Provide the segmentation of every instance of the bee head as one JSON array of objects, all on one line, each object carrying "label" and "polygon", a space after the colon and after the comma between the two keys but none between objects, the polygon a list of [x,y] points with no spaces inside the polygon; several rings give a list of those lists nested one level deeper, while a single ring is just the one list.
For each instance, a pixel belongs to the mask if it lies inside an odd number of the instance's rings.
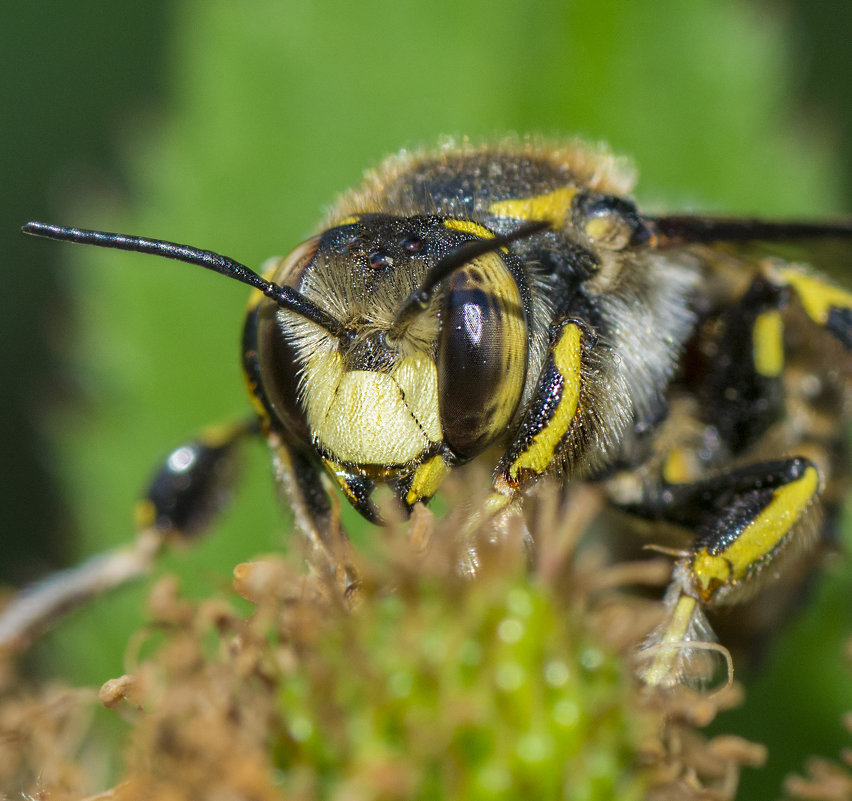
[{"label": "bee head", "polygon": [[372,478],[395,477],[410,471],[439,450],[456,462],[472,458],[503,433],[518,404],[524,384],[527,349],[527,320],[518,277],[520,270],[507,246],[512,239],[541,230],[542,224],[510,236],[498,236],[479,224],[431,215],[406,217],[372,214],[347,219],[299,246],[289,257],[271,264],[270,279],[290,288],[330,315],[335,323],[328,327],[266,299],[257,307],[256,348],[262,392],[274,414],[289,429],[310,442],[325,459]]},{"label": "bee head", "polygon": [[522,267],[507,245],[544,230],[548,222],[529,222],[506,234],[496,234],[478,223],[437,215],[402,217],[372,213],[348,218],[296,248],[287,258],[269,263],[263,277],[240,263],[219,254],[174,242],[29,222],[23,232],[54,239],[152,254],[196,264],[252,286],[256,291],[250,304],[244,337],[244,365],[249,386],[267,422],[315,448],[322,458],[365,477],[386,479],[402,477],[439,452],[449,464],[472,458],[503,434],[518,405],[525,381],[528,339]]}]

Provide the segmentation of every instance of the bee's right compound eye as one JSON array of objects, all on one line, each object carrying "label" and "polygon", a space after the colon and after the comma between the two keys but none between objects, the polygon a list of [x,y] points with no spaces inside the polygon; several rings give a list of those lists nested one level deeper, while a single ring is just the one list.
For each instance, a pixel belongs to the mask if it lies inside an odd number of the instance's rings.
[{"label": "bee's right compound eye", "polygon": [[473,458],[504,433],[519,403],[526,376],[527,352],[527,323],[518,286],[499,253],[488,253],[454,272],[447,280],[438,355],[440,416],[446,441],[455,454],[463,459]]}]

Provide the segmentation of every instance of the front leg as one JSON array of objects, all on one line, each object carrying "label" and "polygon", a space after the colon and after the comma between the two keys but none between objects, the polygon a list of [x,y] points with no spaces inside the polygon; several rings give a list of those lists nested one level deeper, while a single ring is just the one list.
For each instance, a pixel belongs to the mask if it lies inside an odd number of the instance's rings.
[{"label": "front leg", "polygon": [[[627,402],[623,376],[609,346],[603,344],[590,325],[578,318],[569,318],[554,326],[549,348],[535,389],[505,453],[494,470],[492,489],[480,514],[474,517],[467,533],[470,539],[481,520],[495,520],[498,535],[507,527],[505,520],[519,514],[523,493],[542,477],[550,475],[562,480],[584,477],[607,462],[618,445],[632,418],[633,409]],[[470,543],[462,571],[474,575],[479,569],[475,543]],[[531,555],[534,544],[524,529],[525,546]]]},{"label": "front leg", "polygon": [[357,585],[357,575],[352,565],[351,546],[341,523],[339,506],[336,501],[330,478],[319,467],[314,456],[290,445],[280,433],[272,429],[266,436],[272,453],[273,467],[276,484],[285,491],[289,507],[293,513],[296,527],[306,547],[306,557],[310,565],[322,575],[332,577],[346,595]]},{"label": "front leg", "polygon": [[125,583],[147,575],[153,570],[157,559],[167,546],[176,542],[191,542],[206,534],[230,500],[238,471],[239,451],[244,440],[259,433],[256,422],[252,420],[209,426],[196,437],[181,444],[160,462],[144,495],[134,509],[136,536],[133,542],[96,555],[78,565],[59,571],[20,591],[0,612],[0,651],[27,648],[40,633],[67,613],[96,597]]}]

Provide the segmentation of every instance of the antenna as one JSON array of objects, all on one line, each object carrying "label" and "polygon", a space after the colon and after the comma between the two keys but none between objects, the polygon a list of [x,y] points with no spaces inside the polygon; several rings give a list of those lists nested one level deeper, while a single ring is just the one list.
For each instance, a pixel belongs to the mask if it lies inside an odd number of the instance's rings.
[{"label": "antenna", "polygon": [[40,222],[29,222],[20,229],[25,234],[57,240],[114,249],[145,253],[198,265],[251,286],[276,302],[280,307],[294,312],[318,325],[339,339],[344,338],[343,326],[338,321],[312,301],[294,289],[268,281],[246,266],[230,258],[214,252],[172,242],[123,234],[56,226]]},{"label": "antenna", "polygon": [[524,223],[513,231],[486,239],[477,239],[466,242],[451,251],[433,266],[429,270],[418,288],[410,294],[398,311],[387,337],[392,340],[397,340],[419,315],[427,310],[433,293],[438,284],[453,272],[481,256],[499,249],[514,241],[531,236],[550,227],[551,223],[545,220]]}]

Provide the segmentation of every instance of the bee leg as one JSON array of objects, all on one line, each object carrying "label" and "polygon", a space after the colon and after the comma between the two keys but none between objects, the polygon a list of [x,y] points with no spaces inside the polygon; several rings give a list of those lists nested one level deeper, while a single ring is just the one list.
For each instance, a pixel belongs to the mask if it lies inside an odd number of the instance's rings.
[{"label": "bee leg", "polygon": [[169,542],[193,540],[203,534],[228,502],[235,477],[238,445],[248,435],[258,433],[254,421],[208,427],[196,438],[182,444],[168,455],[157,470],[144,497],[138,502],[135,512],[137,535],[134,542],[97,555],[79,565],[56,573],[19,592],[0,612],[0,649],[24,650],[37,636],[66,613],[109,590],[150,573],[158,556]]},{"label": "bee leg", "polygon": [[409,475],[403,479],[392,484],[396,497],[404,509],[410,513],[416,503],[426,503],[431,499],[450,470],[450,465],[443,455],[437,454],[422,463]]},{"label": "bee leg", "polygon": [[581,449],[587,444],[573,430],[580,412],[583,389],[589,367],[589,354],[594,337],[590,329],[580,320],[568,319],[555,328],[547,359],[541,373],[536,391],[525,414],[517,435],[496,467],[494,474],[495,490],[504,496],[562,466],[566,453],[565,446]]},{"label": "bee leg", "polygon": [[815,504],[823,483],[818,468],[808,459],[795,457],[790,459],[764,462],[738,468],[705,480],[683,485],[665,485],[643,506],[628,507],[627,511],[687,528],[695,532],[695,542],[676,562],[666,603],[670,610],[669,619],[651,638],[645,649],[650,662],[642,676],[649,685],[673,684],[685,677],[683,669],[698,648],[712,636],[703,609],[745,601],[761,589],[765,578],[773,576],[815,539]]},{"label": "bee leg", "polygon": [[699,366],[697,393],[704,412],[703,417],[715,427],[721,439],[733,453],[740,453],[758,441],[784,413],[783,373],[785,368],[784,320],[791,303],[799,304],[811,320],[848,350],[852,349],[852,294],[792,267],[781,268],[770,265],[756,278],[738,301],[725,309],[718,319],[718,330],[713,335],[713,357]]},{"label": "bee leg", "polygon": [[595,338],[591,330],[582,320],[569,318],[554,328],[549,352],[540,376],[537,388],[526,411],[517,435],[497,465],[492,476],[493,488],[483,508],[470,527],[471,543],[461,572],[476,574],[478,567],[475,533],[481,521],[494,521],[496,538],[501,538],[519,530],[526,554],[532,560],[534,556],[534,542],[519,514],[522,492],[544,476],[561,472],[567,459],[582,452],[588,445],[588,439],[584,437],[584,426],[578,424],[583,388],[589,369],[589,354]]},{"label": "bee leg", "polygon": [[[294,516],[296,526],[306,547],[306,557],[311,567],[323,576],[330,577],[345,594],[349,594],[358,584],[357,573],[352,565],[351,548],[340,519],[340,510],[331,484],[332,478],[320,469],[313,454],[291,447],[279,433],[270,430],[267,437],[272,454],[273,467],[276,483],[287,494],[287,504]],[[339,484],[341,479],[334,475]]]},{"label": "bee leg", "polygon": [[238,469],[238,446],[247,436],[259,434],[255,420],[207,427],[198,437],[183,443],[166,457],[156,471],[143,498],[138,502],[135,511],[136,528],[141,533],[150,532],[163,540],[167,538],[189,540],[204,534],[230,500]]},{"label": "bee leg", "polygon": [[784,349],[781,307],[786,293],[781,288],[759,275],[738,302],[724,310],[719,318],[712,359],[702,365],[697,392],[706,419],[712,423],[721,438],[735,454],[756,442],[780,417],[784,408],[782,377],[784,366]]},{"label": "bee leg", "polygon": [[376,487],[376,482],[351,471],[339,463],[323,458],[323,464],[334,483],[342,492],[352,506],[367,520],[378,525],[384,522],[380,513],[372,499],[372,494]]},{"label": "bee leg", "polygon": [[794,266],[788,266],[781,268],[773,268],[769,274],[770,279],[788,290],[798,300],[809,318],[843,345],[847,351],[852,350],[852,293],[835,286],[818,276],[804,272]]}]

